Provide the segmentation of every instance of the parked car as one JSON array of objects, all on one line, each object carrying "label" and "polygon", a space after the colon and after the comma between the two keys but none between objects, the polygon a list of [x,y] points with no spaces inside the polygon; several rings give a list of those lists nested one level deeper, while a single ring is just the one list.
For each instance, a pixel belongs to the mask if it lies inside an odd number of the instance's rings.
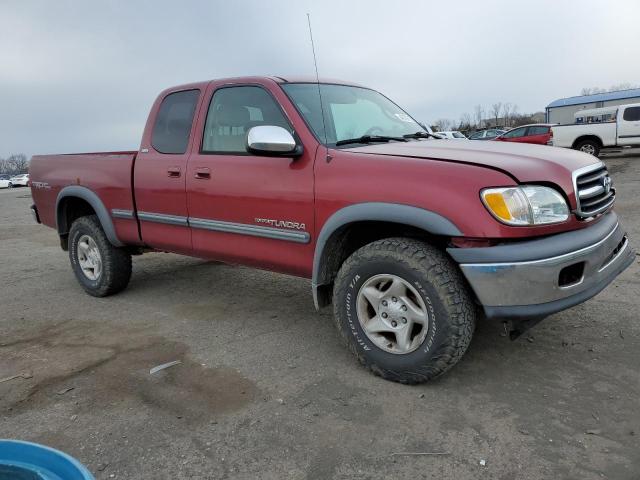
[{"label": "parked car", "polygon": [[560,147],[571,148],[590,154],[597,157],[603,148],[610,147],[640,146],[640,103],[617,106],[617,112],[612,115],[608,106],[602,109],[602,113],[598,114],[595,109],[590,110],[589,116],[585,116],[583,112],[577,112],[574,116],[579,123],[564,125],[557,125],[552,127],[553,136],[552,145]]},{"label": "parked car", "polygon": [[0,180],[9,180],[11,176],[8,174],[0,174]]},{"label": "parked car", "polygon": [[0,178],[0,188],[11,188],[13,187],[12,183],[9,179],[5,178]]},{"label": "parked car", "polygon": [[10,182],[11,182],[13,186],[28,186],[29,184],[29,174],[20,174],[10,178]]},{"label": "parked car", "polygon": [[[435,140],[408,114],[377,91],[342,82],[337,83],[267,77],[250,77],[201,82],[162,91],[150,112],[138,151],[67,155],[33,156],[31,167],[34,218],[57,231],[79,285],[89,294],[100,298],[125,289],[132,273],[132,256],[154,249],[245,265],[310,278],[316,308],[333,305],[334,318],[345,342],[361,363],[385,379],[416,384],[437,377],[457,363],[469,345],[480,307],[488,319],[509,319],[513,339],[545,316],[583,302],[602,290],[636,259],[624,228],[613,209],[615,194],[605,164],[582,152],[497,142],[458,142]],[[93,308],[109,308],[98,302]],[[258,312],[252,322],[262,321]]]},{"label": "parked car", "polygon": [[522,143],[527,143],[545,145],[549,144],[552,137],[551,128],[554,124],[532,124],[515,128],[500,135],[493,140],[500,141]]},{"label": "parked car", "polygon": [[466,140],[467,138],[465,135],[458,131],[444,131],[440,132],[435,133],[444,139],[459,140]]},{"label": "parked car", "polygon": [[487,129],[485,130],[481,130],[474,133],[468,137],[471,140],[491,140],[504,133],[504,130],[494,129]]}]

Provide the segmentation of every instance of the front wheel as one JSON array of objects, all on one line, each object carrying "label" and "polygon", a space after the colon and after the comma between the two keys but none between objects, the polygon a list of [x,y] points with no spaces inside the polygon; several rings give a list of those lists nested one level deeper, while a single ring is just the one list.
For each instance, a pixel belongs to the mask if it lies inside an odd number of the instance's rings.
[{"label": "front wheel", "polygon": [[475,307],[464,281],[455,264],[442,252],[426,243],[407,238],[391,238],[374,242],[363,247],[350,256],[341,267],[334,285],[334,319],[348,346],[364,366],[386,379],[409,384],[424,382],[435,378],[447,371],[459,361],[470,343],[475,325]]},{"label": "front wheel", "polygon": [[124,249],[115,247],[110,243],[103,230],[97,216],[92,215],[79,218],[73,222],[69,234],[69,256],[74,273],[78,281],[86,292],[93,296],[102,297],[117,293],[125,288],[130,280],[132,268],[131,255]]},{"label": "front wheel", "polygon": [[598,157],[600,150],[600,146],[598,142],[594,140],[588,139],[582,141],[576,145],[575,149],[588,154]]}]

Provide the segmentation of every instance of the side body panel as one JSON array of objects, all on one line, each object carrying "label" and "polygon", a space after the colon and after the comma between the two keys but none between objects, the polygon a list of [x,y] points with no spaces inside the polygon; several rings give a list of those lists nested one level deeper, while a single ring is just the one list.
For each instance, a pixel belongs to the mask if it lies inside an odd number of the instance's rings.
[{"label": "side body panel", "polygon": [[546,145],[550,138],[550,134],[538,134],[534,135],[528,135],[524,138],[526,139],[526,143],[529,143],[541,145]]},{"label": "side body panel", "polygon": [[572,221],[553,226],[529,228],[507,226],[496,222],[480,201],[480,190],[489,186],[516,186],[516,181],[502,172],[474,165],[426,159],[388,156],[350,152],[343,150],[330,150],[331,162],[318,161],[316,165],[316,220],[318,230],[337,211],[349,205],[365,202],[377,202],[412,206],[438,214],[452,222],[464,236],[482,238],[517,238],[548,234],[579,227],[578,221],[574,226]]},{"label": "side body panel", "polygon": [[151,109],[143,135],[139,154],[135,166],[134,181],[137,215],[140,224],[141,234],[145,244],[153,248],[190,255],[193,253],[191,239],[191,234],[188,224],[188,215],[186,189],[187,167],[191,144],[194,140],[194,129],[192,125],[185,153],[162,153],[155,148],[152,141],[152,135],[157,115],[163,100],[172,93],[195,90],[200,91],[193,118],[194,125],[198,114],[206,84],[195,84],[166,90],[159,95]]},{"label": "side body panel", "polygon": [[[635,104],[633,105],[627,105],[619,108],[617,117],[618,125],[618,144],[623,145],[640,145],[640,104]],[[629,119],[625,119],[626,116]]]},{"label": "side body panel", "polygon": [[[110,214],[114,210],[134,211],[134,202],[131,186],[131,173],[137,152],[108,152],[84,154],[33,156],[30,166],[32,196],[37,207],[42,223],[57,229],[56,205],[60,191],[69,186],[79,186],[87,189],[96,195]],[[140,241],[136,221],[111,217],[117,237],[122,244],[139,245]]]},{"label": "side body panel", "polygon": [[[187,196],[194,255],[302,276],[309,276],[312,259],[315,234],[314,203],[314,176],[313,167],[318,143],[307,131],[298,115],[275,82],[256,79],[252,82],[233,83],[213,82],[208,89],[198,121],[196,139],[193,145],[186,176]],[[201,146],[209,103],[216,89],[234,86],[260,86],[268,91],[279,104],[304,145],[304,152],[299,158],[261,156],[256,154],[216,153],[201,153]]]},{"label": "side body panel", "polygon": [[581,124],[552,126],[553,134],[553,145],[559,147],[571,148],[577,139],[584,136],[593,136],[598,138],[604,147],[616,145],[616,123],[611,122],[605,123]]}]

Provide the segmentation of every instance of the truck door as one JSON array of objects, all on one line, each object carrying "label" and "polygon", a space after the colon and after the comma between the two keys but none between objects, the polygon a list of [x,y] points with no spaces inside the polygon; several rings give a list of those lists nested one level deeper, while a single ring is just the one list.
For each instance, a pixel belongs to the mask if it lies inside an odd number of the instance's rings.
[{"label": "truck door", "polygon": [[272,92],[260,85],[211,85],[209,105],[203,107],[198,129],[201,144],[190,157],[187,173],[187,199],[194,252],[198,255],[229,262],[250,265],[298,275],[308,275],[313,256],[312,239],[314,232],[313,160],[316,152],[306,151],[298,158],[267,156],[247,152],[246,145],[248,129],[260,125],[273,125],[285,128],[293,133],[292,125]]},{"label": "truck door", "polygon": [[638,106],[629,106],[619,109],[624,111],[617,114],[622,116],[618,118],[618,145],[640,145],[640,105]]},{"label": "truck door", "polygon": [[193,120],[200,96],[200,89],[170,92],[156,102],[150,114],[150,120],[144,135],[140,152],[135,162],[134,183],[136,208],[144,243],[154,248],[180,253],[191,254],[191,234],[189,229],[185,180]]}]

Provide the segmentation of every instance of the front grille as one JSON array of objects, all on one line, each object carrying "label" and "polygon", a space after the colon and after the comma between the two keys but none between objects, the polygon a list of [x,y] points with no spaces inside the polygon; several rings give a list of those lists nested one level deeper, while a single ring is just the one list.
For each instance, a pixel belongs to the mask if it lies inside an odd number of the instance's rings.
[{"label": "front grille", "polygon": [[615,189],[611,187],[612,181],[604,164],[598,164],[598,165],[579,170],[574,180],[575,186],[577,205],[576,215],[584,218],[591,217],[603,212],[613,205],[615,201]]}]

